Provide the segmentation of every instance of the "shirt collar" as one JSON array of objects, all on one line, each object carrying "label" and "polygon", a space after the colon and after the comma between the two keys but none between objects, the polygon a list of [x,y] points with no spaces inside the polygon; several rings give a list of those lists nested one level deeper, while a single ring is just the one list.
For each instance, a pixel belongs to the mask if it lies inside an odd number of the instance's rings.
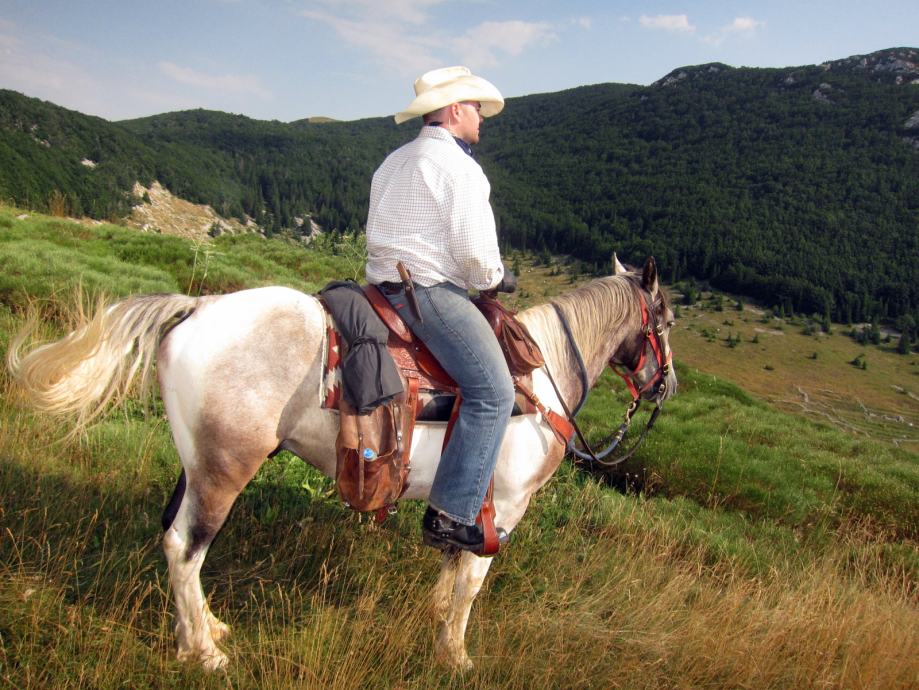
[{"label": "shirt collar", "polygon": [[472,148],[467,142],[460,138],[452,135],[449,131],[442,127],[442,123],[434,121],[425,125],[425,129],[429,127],[435,129],[433,130],[441,131],[447,135],[452,137],[456,143],[465,153],[474,158]]}]

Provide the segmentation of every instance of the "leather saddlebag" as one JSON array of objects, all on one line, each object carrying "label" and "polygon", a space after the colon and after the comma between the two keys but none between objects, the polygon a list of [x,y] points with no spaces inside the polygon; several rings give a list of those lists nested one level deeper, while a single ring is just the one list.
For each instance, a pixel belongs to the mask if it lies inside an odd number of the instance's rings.
[{"label": "leather saddlebag", "polygon": [[[379,405],[368,414],[359,414],[343,399],[340,403],[340,428],[336,443],[336,484],[341,499],[351,508],[358,511],[374,511],[392,504],[403,494],[408,467],[403,458],[402,404],[394,401]],[[371,458],[365,458],[365,449],[371,449]]]},{"label": "leather saddlebag", "polygon": [[486,318],[494,331],[506,358],[510,372],[514,376],[524,376],[544,365],[543,355],[524,325],[515,318],[515,313],[509,310],[493,297],[481,292],[473,301]]}]

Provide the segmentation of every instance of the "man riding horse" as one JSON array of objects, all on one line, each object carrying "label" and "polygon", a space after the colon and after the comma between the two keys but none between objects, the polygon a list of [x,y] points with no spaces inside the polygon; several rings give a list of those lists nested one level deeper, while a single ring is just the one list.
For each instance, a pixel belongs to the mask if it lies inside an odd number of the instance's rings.
[{"label": "man riding horse", "polygon": [[[462,67],[449,67],[427,72],[414,82],[416,99],[394,118],[398,124],[422,115],[424,123],[417,137],[389,155],[373,176],[366,233],[369,257],[366,268],[367,281],[378,286],[403,319],[457,383],[462,401],[459,415],[436,472],[422,526],[424,542],[430,546],[482,552],[485,534],[476,521],[490,481],[514,403],[514,386],[503,353],[487,321],[469,299],[468,289],[514,291],[516,277],[503,266],[499,252],[494,216],[489,202],[490,186],[470,147],[479,141],[479,128],[484,118],[500,113],[505,101],[495,86]],[[400,275],[399,262],[408,272]]]}]

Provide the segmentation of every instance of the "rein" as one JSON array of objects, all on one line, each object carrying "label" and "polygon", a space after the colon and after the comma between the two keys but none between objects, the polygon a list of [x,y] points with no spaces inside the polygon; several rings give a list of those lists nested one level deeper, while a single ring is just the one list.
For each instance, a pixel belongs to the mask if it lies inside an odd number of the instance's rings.
[{"label": "rein", "polygon": [[[546,363],[545,370],[566,415],[571,423],[584,450],[577,448],[572,437],[569,441],[565,451],[579,460],[598,464],[609,468],[623,463],[635,453],[654,424],[662,409],[660,402],[656,403],[649,419],[636,443],[623,455],[613,460],[605,460],[621,443],[641,402],[641,394],[658,384],[658,398],[664,391],[672,357],[672,353],[663,341],[663,328],[661,324],[650,325],[651,319],[643,294],[638,290],[642,316],[642,330],[647,341],[641,352],[638,363],[634,369],[630,369],[623,364],[610,360],[609,365],[625,382],[633,398],[626,411],[623,422],[613,435],[610,444],[598,453],[593,451],[576,422],[575,416],[586,400],[589,389],[587,370],[566,316],[557,303],[552,302],[575,357],[582,386],[582,392],[574,411],[570,411]],[[645,365],[646,353],[649,344],[658,365],[658,370],[648,383],[638,388],[637,376]]]}]

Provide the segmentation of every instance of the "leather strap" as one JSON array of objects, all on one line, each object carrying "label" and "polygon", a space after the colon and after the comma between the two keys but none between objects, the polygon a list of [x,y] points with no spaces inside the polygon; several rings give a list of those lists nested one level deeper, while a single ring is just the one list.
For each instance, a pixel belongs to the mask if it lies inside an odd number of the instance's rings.
[{"label": "leather strap", "polygon": [[[398,422],[401,433],[399,444],[402,464],[401,471],[403,479],[402,484],[402,493],[409,487],[407,479],[410,469],[410,459],[413,435],[416,419],[419,395],[419,379],[415,377],[405,377],[406,389],[405,399],[401,404],[400,414],[401,418]],[[378,524],[383,523],[388,515],[395,512],[395,502],[376,510],[375,519]]]},{"label": "leather strap", "polygon": [[402,452],[403,470],[407,473],[410,462],[410,458],[413,434],[417,414],[419,394],[419,379],[415,377],[406,377],[407,388],[405,401],[402,413],[405,417],[401,442],[402,446]]},{"label": "leather strap", "polygon": [[363,290],[373,308],[388,327],[398,338],[407,343],[413,342],[413,336],[405,323],[392,306],[388,300],[376,286],[371,284],[363,285]]},{"label": "leather strap", "polygon": [[462,400],[461,395],[457,392],[445,432],[441,453],[442,455],[451,436],[457,420],[458,419],[459,411]]},{"label": "leather strap", "polygon": [[500,547],[500,543],[495,525],[495,511],[493,499],[494,483],[493,475],[488,487],[483,505],[479,513],[476,518],[476,522],[482,529],[484,538],[483,549],[478,555],[485,556],[490,556],[498,553]]},{"label": "leather strap", "polygon": [[[573,410],[568,411],[566,407],[566,413],[572,420],[577,415],[587,398],[589,390],[589,382],[586,367],[579,349],[576,343],[567,318],[561,308],[555,301],[551,303],[559,319],[567,338],[569,344],[575,356],[576,361],[578,365],[578,372],[581,385],[581,395]],[[566,403],[561,397],[556,386],[556,392],[564,408]],[[546,365],[546,372],[555,387],[555,383]]]},{"label": "leather strap", "polygon": [[[476,517],[476,524],[482,528],[484,538],[483,549],[478,555],[490,556],[499,552],[500,544],[495,525],[495,511],[493,499],[494,479],[492,475],[481,509]],[[445,449],[457,421],[462,400],[461,396],[457,394],[445,434],[442,450]]]},{"label": "leather strap", "polygon": [[559,441],[567,448],[568,444],[574,436],[576,432],[576,428],[572,421],[545,407],[534,393],[530,390],[519,380],[515,380],[515,386],[537,409],[542,415]]}]

